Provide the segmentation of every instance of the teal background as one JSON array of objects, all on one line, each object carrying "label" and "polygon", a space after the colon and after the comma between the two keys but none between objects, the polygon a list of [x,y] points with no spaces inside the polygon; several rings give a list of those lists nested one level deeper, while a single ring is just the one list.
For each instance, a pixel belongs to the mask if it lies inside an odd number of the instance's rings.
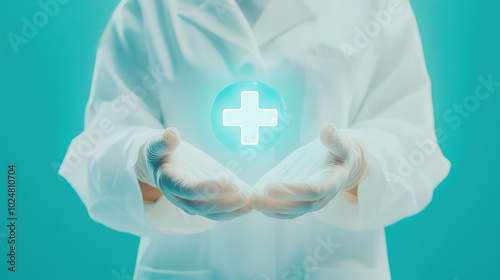
[{"label": "teal background", "polygon": [[[58,14],[15,54],[6,36],[8,32],[20,33],[23,16],[31,17],[40,8],[35,0],[0,0],[0,142],[0,172],[7,173],[7,163],[15,163],[17,167],[18,229],[17,273],[13,274],[6,270],[5,256],[7,247],[5,222],[6,187],[0,193],[0,279],[131,279],[134,263],[138,238],[111,230],[91,220],[75,192],[55,172],[72,138],[82,131],[84,107],[89,94],[96,47],[107,20],[118,1],[74,0],[63,6]],[[441,145],[444,153],[453,164],[449,177],[436,189],[433,201],[423,212],[387,228],[388,248],[392,274],[395,280],[418,279],[500,279],[500,164],[500,89],[478,107],[457,129],[443,118],[444,112],[474,93],[479,75],[487,76],[491,73],[496,81],[500,81],[500,1],[486,0],[420,0],[412,2],[419,25],[430,75],[433,81],[436,126],[443,129],[448,137]]]}]

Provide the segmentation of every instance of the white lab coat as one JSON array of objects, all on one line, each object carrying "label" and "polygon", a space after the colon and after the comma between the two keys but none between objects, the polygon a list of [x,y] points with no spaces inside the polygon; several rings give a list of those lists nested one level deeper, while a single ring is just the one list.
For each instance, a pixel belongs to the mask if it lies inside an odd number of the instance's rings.
[{"label": "white lab coat", "polygon": [[[390,279],[384,227],[419,212],[430,202],[434,189],[448,173],[450,165],[436,145],[430,83],[424,60],[416,22],[408,0],[400,3],[402,11],[392,16],[372,39],[355,37],[359,30],[371,24],[377,13],[397,4],[394,0],[338,1],[316,0],[273,0],[267,5],[258,21],[251,27],[234,0],[177,0],[165,1],[132,0],[121,2],[110,20],[99,45],[91,94],[86,110],[85,131],[72,141],[60,171],[77,192],[94,220],[116,230],[141,236],[134,279],[371,279]],[[216,222],[197,216],[188,216],[163,197],[154,204],[144,206],[133,166],[140,146],[152,135],[169,126],[177,127],[186,141],[204,151],[230,169],[249,184],[253,184],[284,157],[302,145],[315,139],[323,122],[331,122],[357,140],[363,149],[371,175],[358,188],[359,202],[352,205],[340,194],[322,210],[291,220],[271,219],[256,211],[230,222]],[[219,91],[229,84],[241,80],[260,80],[273,86],[282,96],[289,112],[287,128],[275,147],[264,152],[250,150],[240,155],[226,149],[217,141],[210,124],[211,105]],[[346,56],[347,44],[358,49],[356,54]]]}]

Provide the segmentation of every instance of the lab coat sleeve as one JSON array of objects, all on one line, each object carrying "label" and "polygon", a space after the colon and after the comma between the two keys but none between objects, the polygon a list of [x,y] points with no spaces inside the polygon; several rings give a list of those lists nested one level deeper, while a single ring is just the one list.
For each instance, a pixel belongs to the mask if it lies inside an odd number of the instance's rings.
[{"label": "lab coat sleeve", "polygon": [[355,69],[354,86],[359,93],[365,96],[354,119],[349,128],[343,130],[361,145],[370,174],[358,187],[358,203],[351,203],[342,195],[338,195],[323,209],[315,213],[319,219],[345,229],[356,230],[371,228],[382,228],[417,213],[425,208],[431,201],[434,189],[448,174],[451,165],[443,155],[436,141],[431,93],[431,84],[426,68],[418,28],[410,4],[406,1],[401,1],[404,10],[399,14],[395,15],[392,22],[381,30],[380,35],[351,62]]},{"label": "lab coat sleeve", "polygon": [[140,8],[132,1],[122,1],[113,14],[103,34],[98,49],[90,97],[86,108],[84,132],[77,136],[71,143],[59,172],[74,188],[84,203],[91,218],[113,229],[141,236],[148,236],[162,233],[181,234],[197,233],[212,227],[214,222],[202,217],[187,215],[164,197],[154,204],[144,206],[134,167],[140,147],[148,138],[163,131],[158,93],[161,83],[168,83],[168,72],[163,71],[160,66],[150,61],[143,36]]}]

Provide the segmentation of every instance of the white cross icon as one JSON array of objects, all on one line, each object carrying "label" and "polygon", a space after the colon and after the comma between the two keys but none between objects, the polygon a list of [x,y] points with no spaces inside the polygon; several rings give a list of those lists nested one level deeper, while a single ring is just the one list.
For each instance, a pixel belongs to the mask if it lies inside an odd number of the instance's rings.
[{"label": "white cross icon", "polygon": [[244,145],[257,145],[259,142],[259,127],[264,126],[277,126],[278,118],[278,114],[276,109],[259,109],[259,93],[256,91],[243,91],[241,94],[241,109],[223,109],[223,126],[239,126],[241,129],[241,143]]}]

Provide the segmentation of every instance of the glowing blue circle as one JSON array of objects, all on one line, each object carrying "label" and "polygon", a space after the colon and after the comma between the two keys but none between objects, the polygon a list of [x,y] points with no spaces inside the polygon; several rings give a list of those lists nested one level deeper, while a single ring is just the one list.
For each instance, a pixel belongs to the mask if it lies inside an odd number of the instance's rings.
[{"label": "glowing blue circle", "polygon": [[[249,149],[254,149],[257,151],[263,151],[273,146],[280,138],[286,126],[286,107],[280,95],[271,87],[265,83],[254,81],[241,81],[230,85],[222,90],[216,98],[213,104],[211,112],[211,120],[212,128],[217,138],[224,146],[233,151],[241,153]],[[227,111],[232,111],[242,108],[242,102],[243,92],[248,93],[252,93],[254,97],[256,91],[258,98],[257,100],[259,112],[262,111],[267,113],[276,114],[276,125],[273,125],[272,121],[268,123],[258,127],[257,140],[251,144],[243,138],[242,131],[243,127],[237,126],[228,126],[228,116]],[[249,122],[253,124],[257,118],[248,118]],[[226,117],[226,126],[223,121],[225,115]],[[245,124],[244,128],[250,127]]]}]

